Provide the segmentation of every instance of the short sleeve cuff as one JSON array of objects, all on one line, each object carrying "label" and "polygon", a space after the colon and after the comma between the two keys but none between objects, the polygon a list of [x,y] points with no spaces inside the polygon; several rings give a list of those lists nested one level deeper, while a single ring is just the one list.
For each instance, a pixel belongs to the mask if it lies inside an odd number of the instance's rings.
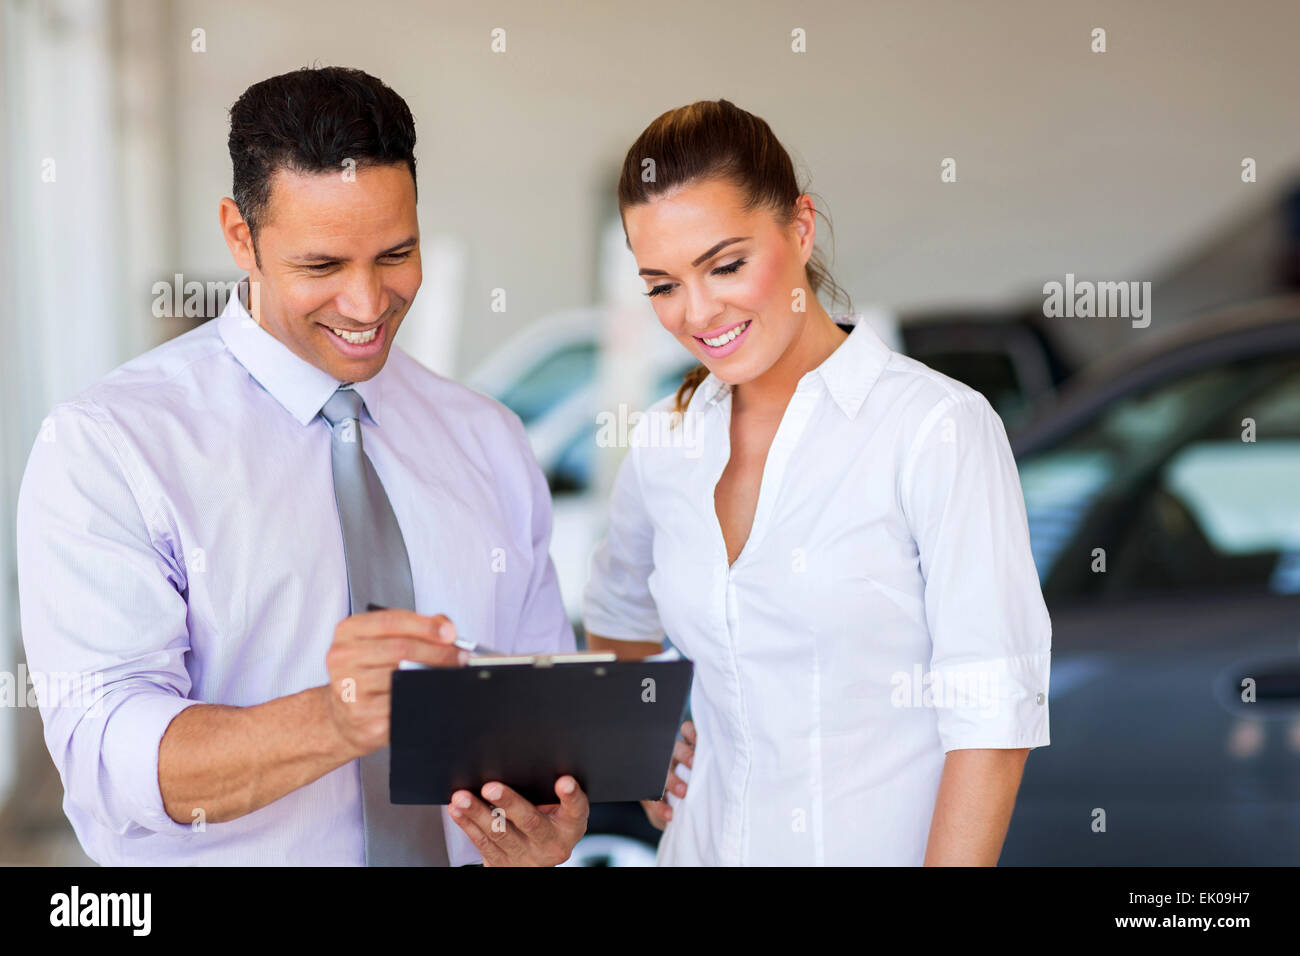
[{"label": "short sleeve cuff", "polygon": [[191,832],[191,822],[179,823],[171,819],[164,809],[159,781],[159,749],[161,741],[173,719],[187,707],[202,702],[165,693],[139,692],[132,694],[112,709],[102,741],[101,757],[104,765],[111,768],[113,784],[125,802],[125,809],[135,823],[154,832]]},{"label": "short sleeve cuff", "polygon": [[1017,749],[1049,745],[1048,699],[1050,670],[1050,653],[972,662],[931,671],[930,691],[937,716],[938,732],[945,752],[956,749]]}]

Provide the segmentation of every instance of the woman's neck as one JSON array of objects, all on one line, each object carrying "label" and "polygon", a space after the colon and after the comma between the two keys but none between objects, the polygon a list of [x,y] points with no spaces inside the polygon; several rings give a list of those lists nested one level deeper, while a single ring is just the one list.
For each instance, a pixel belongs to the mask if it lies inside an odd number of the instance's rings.
[{"label": "woman's neck", "polygon": [[813,306],[808,313],[799,336],[768,370],[753,380],[734,387],[732,397],[733,409],[747,413],[768,411],[778,415],[782,414],[802,377],[823,363],[848,336],[831,318],[815,297],[810,297]]}]

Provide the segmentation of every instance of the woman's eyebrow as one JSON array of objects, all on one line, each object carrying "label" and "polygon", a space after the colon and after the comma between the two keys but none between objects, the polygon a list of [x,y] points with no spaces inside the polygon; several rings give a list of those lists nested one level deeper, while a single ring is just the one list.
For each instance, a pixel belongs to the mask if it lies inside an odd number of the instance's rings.
[{"label": "woman's eyebrow", "polygon": [[[718,253],[722,249],[731,244],[749,239],[751,237],[735,237],[723,240],[717,243],[707,251],[692,262],[692,266],[697,266]],[[665,271],[653,269],[640,269],[638,275],[668,275]]]}]

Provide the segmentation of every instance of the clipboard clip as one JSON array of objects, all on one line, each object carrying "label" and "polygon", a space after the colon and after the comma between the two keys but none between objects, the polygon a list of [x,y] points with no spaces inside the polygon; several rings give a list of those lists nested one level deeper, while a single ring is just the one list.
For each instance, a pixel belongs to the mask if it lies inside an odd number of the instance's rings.
[{"label": "clipboard clip", "polygon": [[617,661],[617,655],[609,653],[564,652],[566,653],[551,653],[507,655],[471,656],[466,663],[467,667],[485,666],[524,665],[540,668],[547,668],[558,665],[582,663],[613,663]]}]

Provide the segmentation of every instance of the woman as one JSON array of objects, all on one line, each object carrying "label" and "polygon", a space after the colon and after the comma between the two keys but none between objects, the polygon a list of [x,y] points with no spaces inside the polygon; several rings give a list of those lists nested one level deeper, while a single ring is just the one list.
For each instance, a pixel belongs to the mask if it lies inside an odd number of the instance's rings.
[{"label": "woman", "polygon": [[[1017,470],[1000,419],[978,392],[889,349],[857,315],[834,322],[815,295],[832,285],[814,252],[814,205],[797,185],[789,156],[765,122],[722,99],[665,112],[645,130],[627,153],[617,193],[625,231],[659,321],[701,362],[674,396],[653,405],[631,437],[613,489],[608,535],[595,552],[583,612],[589,647],[634,659],[660,650],[665,633],[697,667],[691,701],[695,746],[679,741],[676,756],[691,768],[689,789],[671,772],[668,791],[683,797],[676,805],[646,804],[652,820],[667,827],[658,852],[660,865],[996,864],[1029,748],[1047,745],[1050,623],[1032,560]],[[677,411],[688,441],[655,441],[656,418]]]}]

